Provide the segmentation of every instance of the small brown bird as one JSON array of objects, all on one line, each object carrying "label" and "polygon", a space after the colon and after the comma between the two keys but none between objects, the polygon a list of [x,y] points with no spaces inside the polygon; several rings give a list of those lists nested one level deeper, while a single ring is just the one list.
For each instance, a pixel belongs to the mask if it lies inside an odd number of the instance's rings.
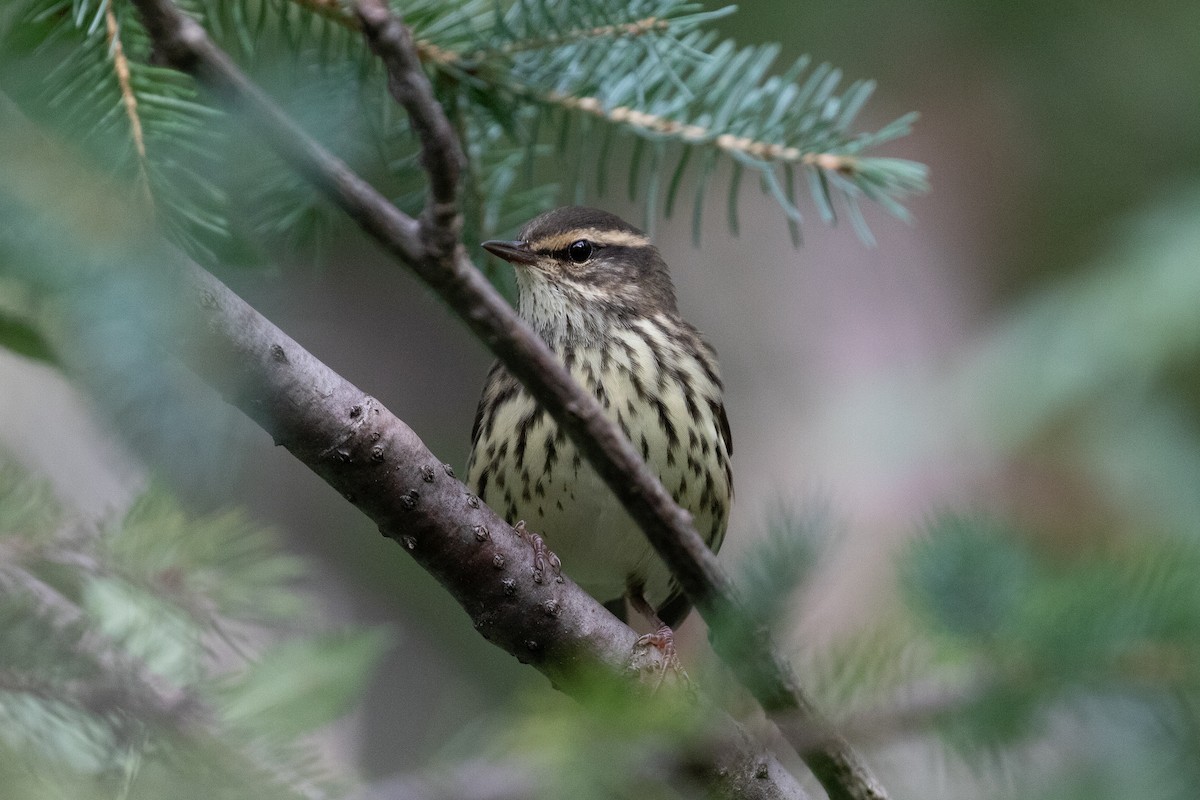
[{"label": "small brown bird", "polygon": [[[678,313],[671,278],[659,252],[642,232],[611,213],[591,208],[565,207],[543,214],[526,225],[517,241],[487,241],[481,246],[515,266],[520,315],[561,359],[576,380],[597,398],[681,506],[692,514],[697,529],[715,552],[724,538],[732,499],[731,438],[714,351]],[[625,621],[625,599],[657,626],[676,626],[691,607],[635,522],[552,419],[515,378],[497,363],[488,374],[473,429],[467,485],[512,524],[522,519],[530,530],[542,534],[571,577]]]}]

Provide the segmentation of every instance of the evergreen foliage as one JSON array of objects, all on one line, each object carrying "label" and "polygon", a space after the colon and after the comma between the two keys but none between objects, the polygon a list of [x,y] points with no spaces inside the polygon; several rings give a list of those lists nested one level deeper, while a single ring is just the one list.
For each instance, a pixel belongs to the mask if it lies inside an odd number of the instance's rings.
[{"label": "evergreen foliage", "polygon": [[99,164],[121,179],[128,197],[143,201],[178,242],[186,242],[198,256],[211,261],[229,237],[228,204],[225,188],[213,178],[211,164],[218,162],[224,142],[213,126],[223,113],[199,98],[191,80],[176,71],[152,65],[149,41],[129,4],[104,0],[40,0],[9,4],[0,23],[0,59],[4,73],[3,86],[32,116],[56,123]]},{"label": "evergreen foliage", "polygon": [[[975,679],[966,690],[938,711],[946,741],[969,755],[980,748],[1001,752],[1039,741],[1054,729],[1066,731],[1083,752],[1068,752],[1056,785],[1073,796],[1113,797],[1146,796],[1183,798],[1194,795],[1200,736],[1193,717],[1200,678],[1200,662],[1195,657],[1200,640],[1200,549],[1194,540],[1147,534],[1066,559],[1040,550],[1033,542],[992,521],[949,516],[937,522],[908,555],[905,584],[914,605],[928,627],[938,663],[970,667]],[[1122,724],[1126,748],[1112,748],[1094,726]],[[1113,785],[1101,786],[1086,773],[1098,767],[1101,751],[1111,760],[1102,772],[1122,778]],[[1154,759],[1175,767],[1151,769],[1143,745],[1150,741],[1157,752]]]},{"label": "evergreen foliage", "polygon": [[250,784],[265,798],[312,798],[344,796],[347,782],[333,779],[299,738],[339,716],[358,692],[382,645],[379,635],[360,632],[289,637],[274,646],[265,645],[293,626],[306,604],[295,587],[304,570],[298,560],[281,552],[274,537],[234,511],[191,518],[160,487],[148,490],[123,517],[97,525],[62,508],[46,485],[32,479],[5,457],[0,462],[0,717],[0,774],[7,798],[79,797],[242,797]]},{"label": "evergreen foliage", "polygon": [[[441,100],[451,111],[470,161],[466,187],[469,238],[476,239],[506,232],[550,203],[607,187],[611,174],[626,174],[629,197],[642,199],[648,228],[662,208],[670,215],[688,191],[697,238],[709,181],[722,160],[732,165],[734,178],[728,205],[729,223],[737,226],[736,194],[743,174],[756,175],[799,236],[798,171],[805,174],[821,217],[833,221],[840,206],[864,236],[868,235],[859,204],[868,199],[903,217],[902,196],[926,186],[923,166],[873,155],[869,151],[909,131],[909,115],[874,132],[854,133],[852,127],[874,86],[866,80],[843,87],[840,71],[802,59],[776,75],[777,46],[738,47],[707,29],[705,24],[731,10],[710,13],[678,0],[643,0],[548,3],[525,0],[502,7],[486,0],[461,0],[453,3],[415,2],[400,4]],[[274,249],[273,241],[312,247],[330,221],[313,191],[245,136],[185,75],[155,66],[143,28],[126,0],[16,0],[0,18],[1,85],[34,118],[57,126],[145,202],[174,239],[203,261],[245,259]],[[331,0],[190,0],[183,5],[257,73],[316,136],[386,189],[406,211],[418,211],[422,193],[414,143],[348,13]]]}]

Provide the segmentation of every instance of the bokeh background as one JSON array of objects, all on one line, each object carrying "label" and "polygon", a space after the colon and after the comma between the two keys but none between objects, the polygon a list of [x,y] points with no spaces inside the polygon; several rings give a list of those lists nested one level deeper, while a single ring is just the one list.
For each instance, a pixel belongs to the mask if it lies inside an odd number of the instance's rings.
[{"label": "bokeh background", "polygon": [[[861,122],[876,127],[912,109],[922,115],[913,133],[885,151],[929,164],[933,191],[910,200],[911,223],[865,209],[876,244],[865,244],[848,224],[827,227],[808,203],[803,246],[793,248],[780,210],[748,180],[742,188],[738,236],[725,227],[723,176],[715,180],[698,249],[686,214],[656,221],[654,234],[675,276],[681,307],[721,353],[734,439],[737,504],[723,557],[734,566],[780,508],[823,514],[828,532],[816,574],[796,600],[789,644],[797,652],[861,631],[896,602],[895,556],[932,516],[949,508],[1004,517],[1068,552],[1148,530],[1194,537],[1200,516],[1200,82],[1200,4],[1181,0],[1027,3],[904,0],[888,3],[790,2],[750,2],[718,25],[740,43],[781,42],[781,67],[803,52],[880,85]],[[130,439],[126,425],[47,367],[0,350],[0,443],[89,514],[117,514],[155,473],[194,506],[243,505],[317,565],[313,587],[320,615],[335,623],[385,626],[394,638],[363,705],[328,738],[333,757],[360,764],[371,777],[419,767],[515,697],[542,691],[543,680],[480,639],[454,603],[367,520],[199,384],[195,388],[196,416],[221,443],[221,458],[173,459],[146,434]],[[297,259],[270,273],[245,271],[223,276],[255,306],[328,364],[384,402],[450,464],[464,466],[476,399],[491,358],[424,288],[359,239],[338,240],[324,268]],[[900,748],[880,768],[915,796],[955,796],[960,779],[943,767],[907,763]],[[640,210],[619,187],[590,201],[639,220]],[[706,648],[700,624],[693,618],[682,631],[689,654]]]}]

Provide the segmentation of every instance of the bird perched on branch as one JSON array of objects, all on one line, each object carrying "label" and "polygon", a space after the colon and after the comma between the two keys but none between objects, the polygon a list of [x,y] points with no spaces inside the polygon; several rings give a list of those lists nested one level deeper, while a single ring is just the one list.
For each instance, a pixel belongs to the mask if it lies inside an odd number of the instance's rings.
[{"label": "bird perched on branch", "polygon": [[[679,505],[691,513],[697,529],[715,552],[724,539],[732,498],[731,439],[715,352],[679,314],[669,271],[658,251],[641,231],[610,213],[591,208],[565,207],[543,214],[527,224],[516,241],[487,241],[481,246],[515,266],[519,313],[623,431]],[[635,522],[554,421],[515,378],[497,362],[488,374],[473,429],[467,485],[511,523],[522,521],[529,531],[539,533],[579,584],[625,621],[625,599],[670,641],[670,628],[684,619],[691,607]]]}]

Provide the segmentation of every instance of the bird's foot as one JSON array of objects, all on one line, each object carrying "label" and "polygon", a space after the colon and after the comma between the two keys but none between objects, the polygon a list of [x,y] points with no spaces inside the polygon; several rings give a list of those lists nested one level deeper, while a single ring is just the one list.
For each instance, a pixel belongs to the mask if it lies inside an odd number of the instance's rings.
[{"label": "bird's foot", "polygon": [[672,629],[664,623],[653,633],[645,634],[637,640],[635,647],[644,651],[654,648],[659,654],[658,659],[653,659],[642,667],[642,673],[652,680],[652,688],[656,690],[664,683],[668,675],[672,676],[686,687],[691,687],[691,682],[678,656]]},{"label": "bird's foot", "polygon": [[514,527],[515,531],[529,544],[533,551],[533,578],[535,583],[545,583],[547,568],[555,582],[563,583],[560,558],[550,550],[540,535],[527,529],[525,521],[521,519]]}]

